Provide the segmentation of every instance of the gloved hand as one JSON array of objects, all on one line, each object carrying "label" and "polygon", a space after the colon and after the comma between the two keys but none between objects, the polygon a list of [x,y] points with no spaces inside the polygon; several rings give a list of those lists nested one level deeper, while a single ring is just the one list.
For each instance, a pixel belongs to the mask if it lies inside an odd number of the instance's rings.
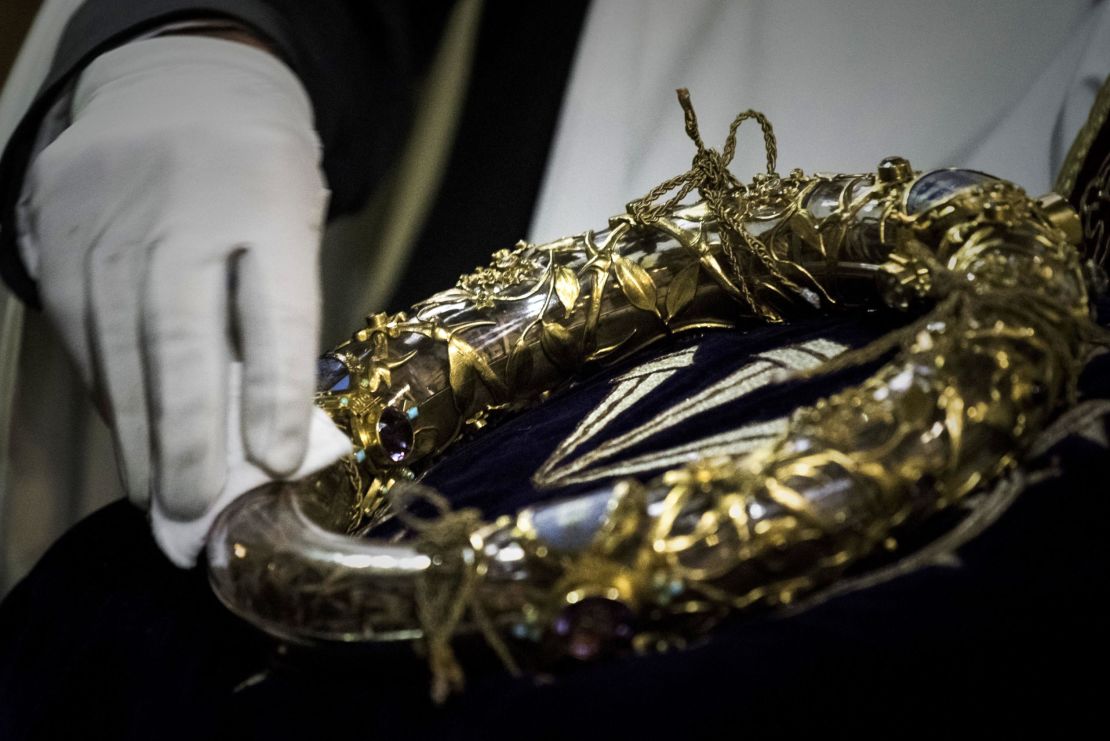
[{"label": "gloved hand", "polygon": [[[239,432],[247,459],[273,478],[296,472],[305,456],[312,403],[319,306],[317,254],[328,194],[319,167],[320,149],[307,96],[293,73],[274,56],[244,44],[191,36],[137,40],[100,56],[81,74],[72,98],[72,124],[34,159],[20,204],[20,252],[38,283],[43,304],[113,430],[122,477],[131,499],[145,506],[153,494],[166,518],[188,521],[199,518],[223,491],[229,468],[230,367],[238,354],[243,362]],[[332,461],[351,447],[333,426],[323,442]]]}]

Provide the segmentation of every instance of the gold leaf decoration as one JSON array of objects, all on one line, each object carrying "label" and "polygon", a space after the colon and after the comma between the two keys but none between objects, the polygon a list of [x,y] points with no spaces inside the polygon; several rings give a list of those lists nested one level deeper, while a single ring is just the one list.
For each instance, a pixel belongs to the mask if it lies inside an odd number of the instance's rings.
[{"label": "gold leaf decoration", "polygon": [[803,209],[799,209],[794,212],[789,221],[791,229],[807,244],[816,247],[824,254],[824,244],[820,233],[814,224],[807,210]]},{"label": "gold leaf decoration", "polygon": [[630,304],[639,309],[653,313],[661,317],[656,305],[657,291],[654,281],[642,266],[620,255],[614,255],[614,264],[616,276],[623,292]]},{"label": "gold leaf decoration", "polygon": [[848,230],[848,224],[842,221],[838,221],[831,219],[827,219],[822,229],[823,238],[824,256],[827,260],[834,261],[838,258],[842,249]]},{"label": "gold leaf decoration", "polygon": [[743,293],[724,271],[716,257],[711,254],[703,254],[700,258],[700,263],[714,280],[732,296],[742,302],[746,302]]},{"label": "gold leaf decoration", "polygon": [[510,390],[517,391],[525,389],[530,379],[534,365],[532,351],[524,342],[517,342],[510,352],[506,366],[507,383]]},{"label": "gold leaf decoration", "polygon": [[565,369],[573,369],[578,365],[581,355],[579,343],[567,328],[555,322],[542,322],[541,345],[545,353],[554,364]]},{"label": "gold leaf decoration", "polygon": [[598,348],[589,354],[587,360],[591,362],[602,359],[626,346],[637,334],[637,330],[634,327],[624,338],[615,342]]},{"label": "gold leaf decoration", "polygon": [[574,271],[564,266],[556,268],[554,277],[556,294],[564,308],[566,317],[571,314],[581,291],[580,283]]},{"label": "gold leaf decoration", "polygon": [[700,264],[694,261],[680,270],[668,287],[665,304],[667,322],[673,318],[687,306],[695,297],[700,271]]},{"label": "gold leaf decoration", "polygon": [[490,394],[491,398],[499,402],[507,396],[508,392],[504,383],[497,375],[490,366],[488,361],[483,354],[474,351],[474,360],[473,367],[481,381]]},{"label": "gold leaf decoration", "polygon": [[[448,341],[449,381],[456,407],[460,412],[468,409],[473,399],[475,376],[473,365],[472,349],[467,344],[455,341]],[[471,353],[466,352],[471,349]]]},{"label": "gold leaf decoration", "polygon": [[462,412],[467,411],[475,400],[475,382],[480,380],[488,392],[492,400],[498,400],[508,395],[504,384],[493,371],[485,357],[466,341],[452,335],[448,340],[449,381],[456,403],[456,407]]},{"label": "gold leaf decoration", "polygon": [[592,342],[599,320],[604,293],[609,276],[609,262],[596,265],[590,268],[594,275],[584,329],[584,335]]}]

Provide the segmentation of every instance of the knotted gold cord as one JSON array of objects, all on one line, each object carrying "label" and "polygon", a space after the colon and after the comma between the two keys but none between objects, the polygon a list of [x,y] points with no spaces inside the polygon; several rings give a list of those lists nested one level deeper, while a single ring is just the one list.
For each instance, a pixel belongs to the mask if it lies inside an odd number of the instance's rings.
[{"label": "knotted gold cord", "polygon": [[[472,549],[471,535],[482,522],[480,510],[472,508],[453,511],[447,499],[433,489],[411,484],[392,487],[387,494],[390,507],[400,521],[417,535],[420,550],[431,557],[433,566],[420,577],[415,591],[417,614],[423,631],[425,648],[432,677],[432,698],[440,704],[451,694],[464,689],[465,677],[451,644],[460,622],[469,610],[472,619],[508,671],[515,676],[521,673],[518,666],[476,595],[475,587],[484,569],[477,549]],[[437,510],[433,517],[425,519],[411,514],[410,505],[419,499]]]},{"label": "knotted gold cord", "polygon": [[[744,223],[748,210],[747,189],[728,168],[736,152],[738,130],[746,120],[756,120],[763,133],[767,173],[755,184],[773,189],[779,187],[782,178],[776,173],[777,145],[772,125],[763,113],[749,109],[738,114],[732,122],[722,152],[706,147],[700,134],[698,122],[688,90],[680,87],[676,93],[684,113],[685,132],[698,148],[688,171],[663,182],[627,206],[629,213],[644,226],[651,225],[671,210],[695,189],[719,221],[722,248],[744,301],[757,315],[770,322],[780,322],[784,319],[774,308],[759,299],[752,285],[753,267],[759,266],[767,271],[775,283],[763,286],[780,294],[783,287],[798,295],[802,287],[784,273],[784,268],[792,269],[810,280],[824,294],[823,290],[802,266],[779,255],[760,239],[749,233]],[[677,192],[661,204],[658,200],[677,187]]]},{"label": "knotted gold cord", "polygon": [[[678,98],[684,112],[685,131],[697,148],[691,168],[686,172],[668,179],[653,188],[644,196],[630,203],[627,209],[643,223],[650,223],[671,210],[696,188],[703,197],[709,192],[720,192],[720,188],[738,189],[744,186],[727,168],[735,154],[739,127],[745,120],[754,119],[760,124],[764,137],[767,175],[774,177],[777,158],[777,144],[770,121],[761,113],[750,109],[737,115],[730,126],[723,152],[706,148],[701,137],[696,116],[688,90],[680,87],[677,91]],[[656,203],[660,198],[676,188],[680,189],[664,203]]]},{"label": "knotted gold cord", "polygon": [[[753,259],[770,273],[782,286],[798,293],[801,287],[782,272],[784,267],[796,269],[811,280],[812,276],[801,266],[776,254],[766,243],[748,232],[743,218],[747,215],[747,187],[732,174],[728,167],[736,153],[738,129],[750,118],[760,124],[763,136],[766,162],[766,177],[776,181],[777,143],[770,121],[760,112],[750,109],[739,113],[731,122],[722,152],[706,147],[701,137],[696,114],[688,90],[680,87],[676,92],[684,114],[685,132],[697,148],[690,169],[659,184],[642,197],[627,204],[628,212],[642,224],[650,225],[672,210],[695,189],[720,222],[722,248],[728,259],[735,279],[750,307],[766,320],[779,323],[783,319],[774,309],[756,299],[751,286],[751,263]],[[912,255],[927,265],[930,277],[928,296],[940,301],[928,315],[899,329],[894,330],[863,347],[843,354],[798,376],[809,378],[828,375],[877,361],[886,354],[902,346],[929,322],[959,315],[969,316],[987,303],[1001,304],[1012,312],[1031,305],[1039,307],[1040,312],[1024,312],[1028,321],[1052,307],[1053,301],[1038,291],[1023,288],[995,289],[990,298],[976,295],[967,281],[960,276],[955,276],[925,247],[908,238],[899,240],[899,252]],[[1075,324],[1083,342],[1099,345],[1110,345],[1110,332],[1089,321]],[[1063,353],[1069,341],[1056,332],[1045,332],[1057,355]],[[1074,398],[1074,380],[1068,387],[1069,400]],[[676,188],[676,192],[663,203],[658,200]],[[745,253],[738,250],[738,242],[748,249]]]}]

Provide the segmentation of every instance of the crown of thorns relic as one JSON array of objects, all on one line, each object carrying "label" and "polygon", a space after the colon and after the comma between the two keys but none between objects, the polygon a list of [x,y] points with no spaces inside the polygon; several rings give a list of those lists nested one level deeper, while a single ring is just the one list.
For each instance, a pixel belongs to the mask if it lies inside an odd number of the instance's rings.
[{"label": "crown of thorns relic", "polygon": [[[1096,267],[1081,260],[1078,216],[1059,196],[1032,200],[1018,186],[979,172],[953,169],[917,174],[906,160],[892,156],[866,174],[776,174],[776,141],[765,117],[750,110],[735,118],[722,153],[703,146],[688,96],[680,90],[688,133],[698,149],[691,169],[633,202],[603,230],[497,252],[491,262],[401,315],[378,314],[321,360],[318,403],[353,440],[353,457],[308,481],[267,487],[240,498],[217,520],[208,549],[213,589],[232,610],[273,635],[296,641],[417,641],[426,649],[439,698],[462,684],[450,643],[460,633],[480,633],[512,671],[533,644],[557,642],[571,656],[590,659],[619,645],[646,650],[705,632],[733,611],[786,604],[833,582],[862,557],[897,545],[893,536],[956,503],[1018,462],[1034,434],[1071,399],[1079,370],[1097,335],[1087,299]],[[843,354],[809,373],[821,374],[886,359],[867,380],[795,412],[785,433],[750,455],[696,460],[648,481],[623,480],[585,495],[536,505],[488,523],[476,510],[451,511],[441,496],[410,482],[455,441],[503,413],[531,406],[590,366],[608,363],[675,333],[754,321],[781,322],[816,313],[874,310],[907,313],[908,323],[869,346]],[[728,170],[739,127],[748,118],[762,125],[767,171],[742,184]],[[395,514],[408,537],[374,540],[375,528]],[[436,515],[419,519],[406,510],[413,497],[434,505]],[[696,189],[698,203],[681,203]]]}]

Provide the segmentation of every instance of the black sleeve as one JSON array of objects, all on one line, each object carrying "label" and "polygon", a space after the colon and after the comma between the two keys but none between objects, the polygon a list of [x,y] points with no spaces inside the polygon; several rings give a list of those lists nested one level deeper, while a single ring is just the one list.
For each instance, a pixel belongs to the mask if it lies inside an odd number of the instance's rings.
[{"label": "black sleeve", "polygon": [[46,80],[9,142],[0,161],[0,274],[16,294],[32,305],[39,305],[36,287],[20,261],[15,244],[14,211],[40,122],[59,91],[95,57],[143,32],[172,21],[192,18],[223,17],[237,20],[264,36],[304,83],[314,106],[317,128],[324,146],[324,169],[332,195],[330,217],[353,210],[361,204],[398,149],[407,124],[414,85],[434,49],[450,5],[448,0],[211,0],[87,0],[67,25]]}]

